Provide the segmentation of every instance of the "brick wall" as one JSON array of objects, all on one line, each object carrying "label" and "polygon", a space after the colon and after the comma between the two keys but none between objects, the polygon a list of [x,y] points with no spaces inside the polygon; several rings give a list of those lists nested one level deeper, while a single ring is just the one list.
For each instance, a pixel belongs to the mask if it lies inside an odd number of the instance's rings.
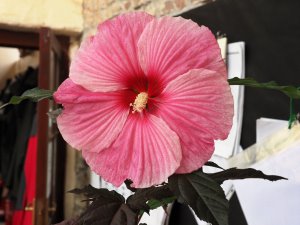
[{"label": "brick wall", "polygon": [[105,20],[113,17],[119,14],[124,12],[137,11],[145,11],[153,15],[159,16],[166,15],[175,15],[179,13],[199,6],[205,4],[208,0],[148,0],[83,0],[83,6],[84,28],[84,37],[93,34],[98,24],[99,23]]}]

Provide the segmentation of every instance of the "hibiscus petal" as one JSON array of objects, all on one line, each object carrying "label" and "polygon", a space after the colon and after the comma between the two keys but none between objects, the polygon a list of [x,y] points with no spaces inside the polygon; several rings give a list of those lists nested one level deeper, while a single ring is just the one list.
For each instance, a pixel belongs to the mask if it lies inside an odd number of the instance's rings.
[{"label": "hibiscus petal", "polygon": [[124,14],[100,24],[97,33],[94,37],[90,38],[83,42],[71,64],[70,71],[70,77],[75,83],[80,85],[91,91],[110,91],[119,90],[130,85],[132,80],[141,80],[141,83],[145,79],[141,68],[139,64],[137,53],[137,44],[139,37],[147,23],[153,19],[153,16],[140,12],[136,12],[137,13]]},{"label": "hibiscus petal", "polygon": [[111,147],[99,153],[92,153],[88,151],[83,151],[83,156],[93,171],[94,171],[108,181],[116,186],[120,186],[127,178],[132,180],[135,187],[148,187],[152,185],[159,184],[167,180],[168,177],[175,172],[179,165],[181,160],[181,148],[177,134],[169,128],[167,124],[161,119],[152,115],[136,113],[130,115],[121,133]]},{"label": "hibiscus petal", "polygon": [[226,139],[231,128],[233,115],[233,100],[229,85],[226,79],[221,75],[216,72],[202,69],[192,70],[170,82],[160,97],[155,99],[153,103],[157,109],[156,114],[162,118],[180,137],[182,149],[182,159],[180,167],[176,172],[179,173],[186,173],[191,172],[201,167],[212,155],[214,148],[214,140],[219,139]]},{"label": "hibiscus petal", "polygon": [[204,68],[215,71],[218,71],[221,75],[226,76],[226,68],[223,60],[221,57],[220,49],[214,36],[208,28],[204,26],[201,27],[192,21],[184,19],[180,17],[161,17],[148,23],[141,36],[138,43],[139,59],[142,67],[146,75],[150,77],[155,77],[163,83],[162,88],[166,86],[168,82],[185,73],[192,69],[197,69]]},{"label": "hibiscus petal", "polygon": [[128,95],[124,91],[120,91],[104,93],[99,93],[91,92],[78,85],[74,84],[70,79],[66,79],[54,94],[55,101],[62,104],[64,108],[62,114],[58,116],[57,121],[58,127],[64,139],[73,147],[77,149],[88,149],[89,151],[98,152],[110,146],[112,142],[116,139],[123,127],[128,116],[129,110],[129,103],[124,101],[124,96]]}]

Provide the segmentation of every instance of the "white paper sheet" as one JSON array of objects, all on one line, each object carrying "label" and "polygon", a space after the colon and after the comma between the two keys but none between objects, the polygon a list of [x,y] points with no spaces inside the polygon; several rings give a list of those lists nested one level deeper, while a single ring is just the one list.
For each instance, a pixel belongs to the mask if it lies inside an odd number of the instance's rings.
[{"label": "white paper sheet", "polygon": [[253,165],[252,167],[261,170],[267,174],[276,174],[287,178],[290,180],[286,180],[273,182],[257,179],[242,180],[240,181],[234,181],[234,185],[242,208],[247,221],[249,225],[295,225],[300,224],[300,146],[300,142],[298,142],[282,151]]},{"label": "white paper sheet", "polygon": [[[244,87],[239,85],[234,85],[236,86],[231,86],[231,90],[233,95],[234,101],[234,112],[233,125],[229,135],[227,139],[223,141],[215,141],[215,154],[222,157],[228,158],[238,151],[239,147],[241,130],[242,124],[243,108],[244,96]],[[235,43],[228,44],[227,53],[228,78],[238,77],[239,78],[245,78],[245,42],[237,42]]]},{"label": "white paper sheet", "polygon": [[242,208],[247,221],[249,225],[295,225],[300,224],[300,146],[300,125],[297,125],[290,130],[286,128],[288,125],[287,121],[262,118],[257,120],[257,143],[250,147],[240,154],[228,161],[231,166],[237,166],[241,168],[250,167],[263,171],[265,174],[280,175],[289,179],[274,182],[258,179],[239,180],[234,181],[234,187],[238,196]]},{"label": "white paper sheet", "polygon": [[259,144],[275,133],[279,130],[283,129],[288,127],[288,121],[282,120],[273,119],[269,118],[261,118],[256,120],[256,143]]}]

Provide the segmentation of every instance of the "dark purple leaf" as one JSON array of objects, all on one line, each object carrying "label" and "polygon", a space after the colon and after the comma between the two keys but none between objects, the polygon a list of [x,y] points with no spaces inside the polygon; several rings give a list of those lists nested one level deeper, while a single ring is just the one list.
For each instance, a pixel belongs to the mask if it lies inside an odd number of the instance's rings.
[{"label": "dark purple leaf", "polygon": [[200,170],[199,170],[189,174],[178,174],[172,175],[169,179],[169,187],[176,196],[178,201],[191,207],[199,218],[200,219],[210,223],[213,225],[228,225],[228,210],[229,206],[228,202],[220,185]]},{"label": "dark purple leaf", "polygon": [[274,175],[267,175],[265,174],[261,171],[251,168],[244,169],[230,168],[231,169],[224,170],[219,172],[213,173],[208,174],[210,177],[220,184],[221,184],[226,180],[246,179],[251,178],[256,178],[265,179],[271,181],[275,181],[284,179],[285,180],[287,179],[285,178],[280,176]]},{"label": "dark purple leaf", "polygon": [[[169,185],[161,185],[163,186],[159,186],[155,187],[155,186],[149,188],[137,189],[137,191],[132,195],[128,197],[127,202],[128,206],[135,211],[138,212],[142,210],[146,212],[150,212],[148,211],[153,208],[146,203],[150,200],[157,200],[159,201],[165,199],[169,199],[169,198],[174,196],[174,195],[170,190],[168,186]],[[162,205],[164,204],[164,201],[161,201]],[[158,207],[160,206],[155,205]]]},{"label": "dark purple leaf", "polygon": [[133,211],[125,204],[125,200],[123,196],[114,191],[110,191],[106,189],[97,189],[89,185],[82,189],[75,189],[69,192],[73,193],[85,195],[88,199],[93,201],[82,214],[76,219],[72,225],[131,225],[136,225],[137,218],[138,214]]}]

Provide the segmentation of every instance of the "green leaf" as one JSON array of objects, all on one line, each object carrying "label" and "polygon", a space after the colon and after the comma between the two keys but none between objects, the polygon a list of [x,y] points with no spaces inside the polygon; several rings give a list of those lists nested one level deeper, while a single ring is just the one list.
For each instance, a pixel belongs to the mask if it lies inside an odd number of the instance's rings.
[{"label": "green leaf", "polygon": [[175,201],[176,199],[176,197],[174,196],[166,198],[159,199],[161,200],[152,199],[147,202],[147,206],[148,205],[150,210],[152,210],[158,208],[162,206],[165,206]]},{"label": "green leaf", "polygon": [[172,175],[169,179],[169,187],[173,193],[177,196],[179,202],[189,205],[200,219],[210,223],[213,225],[228,225],[228,212],[229,206],[228,202],[220,185],[207,175],[200,170],[199,170],[189,174],[178,174]]},{"label": "green leaf", "polygon": [[221,184],[226,180],[246,179],[249,178],[256,178],[265,179],[271,181],[275,181],[285,179],[286,181],[286,178],[280,176],[272,175],[267,175],[265,174],[261,171],[251,168],[243,169],[232,168],[225,170],[215,173],[206,174],[210,177],[220,184]]},{"label": "green leaf", "polygon": [[[151,207],[155,207],[159,202],[163,203],[156,207],[158,207],[164,205],[163,199],[168,200],[170,199],[168,198],[174,197],[173,191],[172,193],[167,185],[161,185],[163,186],[159,186],[155,187],[155,186],[149,188],[145,188],[137,189],[135,193],[132,195],[128,197],[127,202],[128,206],[135,211],[138,212],[141,210],[146,212],[148,213],[150,209],[154,209]],[[150,200],[150,206],[149,204],[148,200],[149,202]],[[156,199],[156,202],[152,202],[155,201]]]},{"label": "green leaf", "polygon": [[13,104],[20,104],[22,101],[27,99],[33,101],[33,102],[37,102],[48,98],[48,99],[52,98],[54,91],[42,89],[37,88],[33,88],[33,89],[26,90],[21,96],[12,96],[9,102],[1,106],[0,109],[3,108],[8,105]]},{"label": "green leaf", "polygon": [[285,94],[289,97],[293,99],[300,99],[300,89],[298,86],[298,88],[294,86],[281,86],[277,84],[277,83],[273,81],[264,83],[260,83],[255,80],[252,78],[248,78],[242,79],[235,77],[231,79],[228,79],[228,81],[230,85],[243,85],[251,87],[269,89],[276,90],[280,91]]}]

